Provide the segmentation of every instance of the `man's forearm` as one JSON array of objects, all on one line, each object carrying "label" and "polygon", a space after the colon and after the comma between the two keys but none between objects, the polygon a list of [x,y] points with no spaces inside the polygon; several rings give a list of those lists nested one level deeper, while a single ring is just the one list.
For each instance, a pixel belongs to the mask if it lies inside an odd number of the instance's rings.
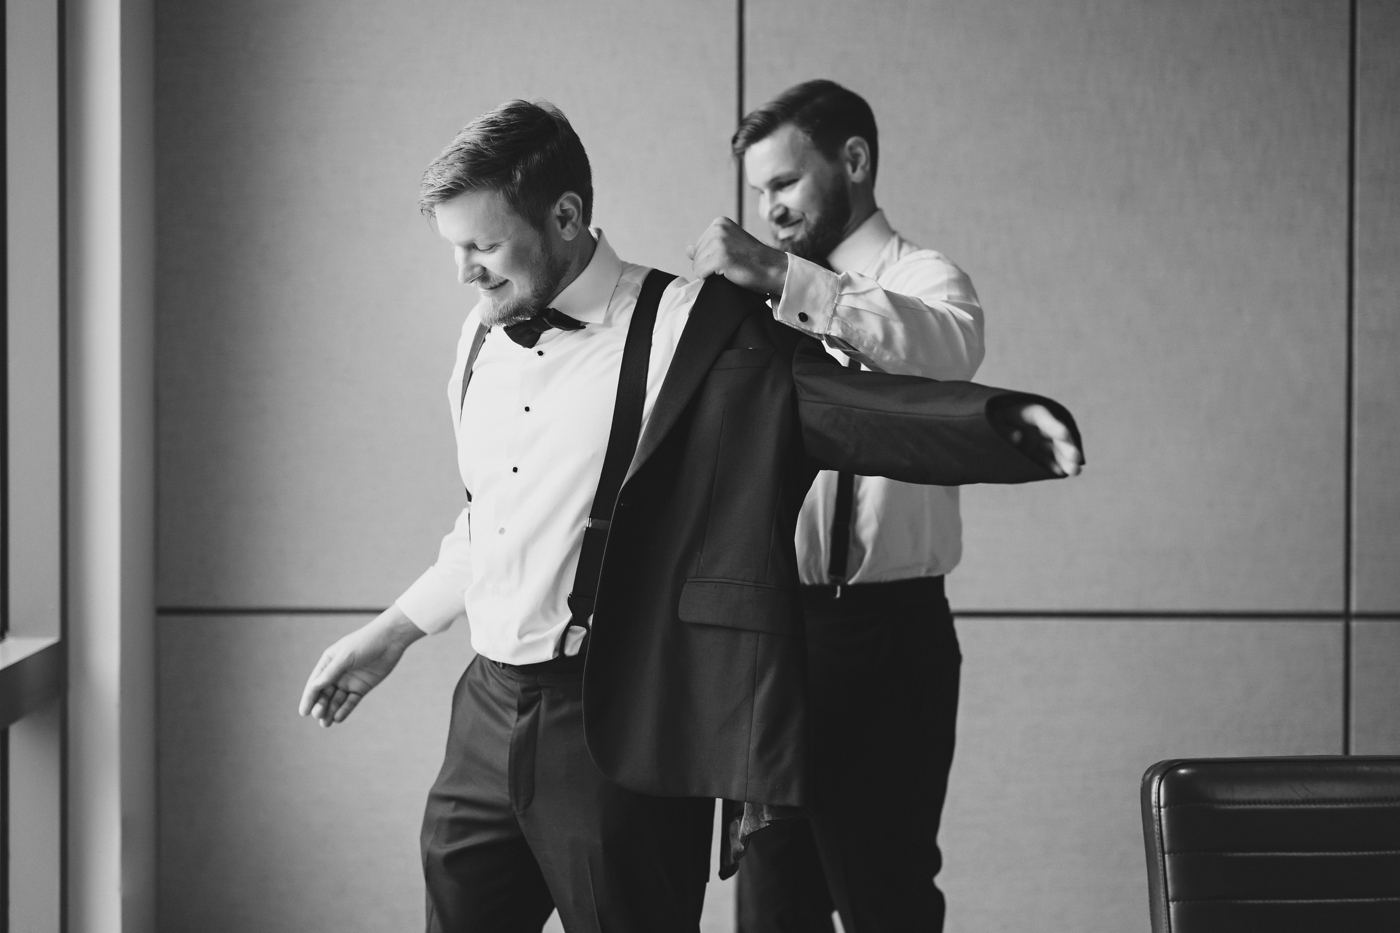
[{"label": "man's forearm", "polygon": [[886,289],[876,279],[852,273],[841,276],[804,260],[792,258],[782,299],[775,304],[775,319],[819,339],[879,372],[948,380],[970,380],[983,359],[982,311],[968,287],[965,292],[932,289],[916,294],[904,294]]},{"label": "man's forearm", "polygon": [[414,623],[395,602],[366,626],[372,630],[372,634],[395,648],[400,653],[413,643],[427,634],[424,630]]}]

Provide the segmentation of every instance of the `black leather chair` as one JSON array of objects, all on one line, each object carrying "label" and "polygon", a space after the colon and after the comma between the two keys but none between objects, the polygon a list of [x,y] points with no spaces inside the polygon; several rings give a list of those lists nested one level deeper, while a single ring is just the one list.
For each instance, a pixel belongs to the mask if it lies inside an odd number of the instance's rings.
[{"label": "black leather chair", "polygon": [[1154,764],[1142,778],[1141,805],[1147,856],[1152,933],[1373,933],[1400,933],[1400,757],[1313,757],[1170,760]]}]

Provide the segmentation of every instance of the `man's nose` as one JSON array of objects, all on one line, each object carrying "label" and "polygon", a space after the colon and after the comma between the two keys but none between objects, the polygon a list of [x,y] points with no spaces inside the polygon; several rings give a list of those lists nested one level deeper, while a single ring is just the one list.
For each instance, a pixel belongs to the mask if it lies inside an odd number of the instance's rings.
[{"label": "man's nose", "polygon": [[479,267],[471,260],[467,254],[463,251],[457,255],[458,279],[460,284],[469,284],[479,276]]}]

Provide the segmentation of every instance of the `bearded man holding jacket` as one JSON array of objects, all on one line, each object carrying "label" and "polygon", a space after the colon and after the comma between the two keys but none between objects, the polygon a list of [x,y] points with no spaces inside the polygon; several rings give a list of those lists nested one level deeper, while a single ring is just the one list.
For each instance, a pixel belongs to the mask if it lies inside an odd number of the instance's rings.
[{"label": "bearded man holding jacket", "polygon": [[[798,518],[796,544],[807,645],[807,666],[814,734],[815,798],[809,818],[776,821],[753,837],[738,878],[739,933],[819,933],[833,930],[831,914],[838,910],[845,933],[898,933],[942,930],[946,905],[933,879],[942,865],[937,833],[953,756],[961,655],[943,583],[962,555],[958,488],[910,484],[882,477],[823,470],[809,489]],[[830,80],[815,80],[794,86],[745,116],[732,142],[777,248],[766,247],[730,221],[717,220],[695,246],[695,275],[717,273],[771,296],[776,320],[823,341],[832,359],[847,367],[945,380],[970,380],[983,358],[983,312],[969,277],[940,253],[920,248],[895,232],[874,199],[879,153],[875,116],[863,98]]]}]

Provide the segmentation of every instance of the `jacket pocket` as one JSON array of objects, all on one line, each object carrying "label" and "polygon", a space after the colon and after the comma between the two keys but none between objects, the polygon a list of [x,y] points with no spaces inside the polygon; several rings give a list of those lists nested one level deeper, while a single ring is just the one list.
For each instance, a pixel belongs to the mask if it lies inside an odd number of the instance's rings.
[{"label": "jacket pocket", "polygon": [[716,370],[742,368],[764,368],[769,365],[774,355],[774,350],[770,348],[737,348],[723,351],[717,358],[711,369]]},{"label": "jacket pocket", "polygon": [[694,624],[711,625],[779,635],[793,635],[802,615],[797,592],[770,585],[711,578],[692,578],[685,583],[680,597],[679,616],[683,621]]}]

